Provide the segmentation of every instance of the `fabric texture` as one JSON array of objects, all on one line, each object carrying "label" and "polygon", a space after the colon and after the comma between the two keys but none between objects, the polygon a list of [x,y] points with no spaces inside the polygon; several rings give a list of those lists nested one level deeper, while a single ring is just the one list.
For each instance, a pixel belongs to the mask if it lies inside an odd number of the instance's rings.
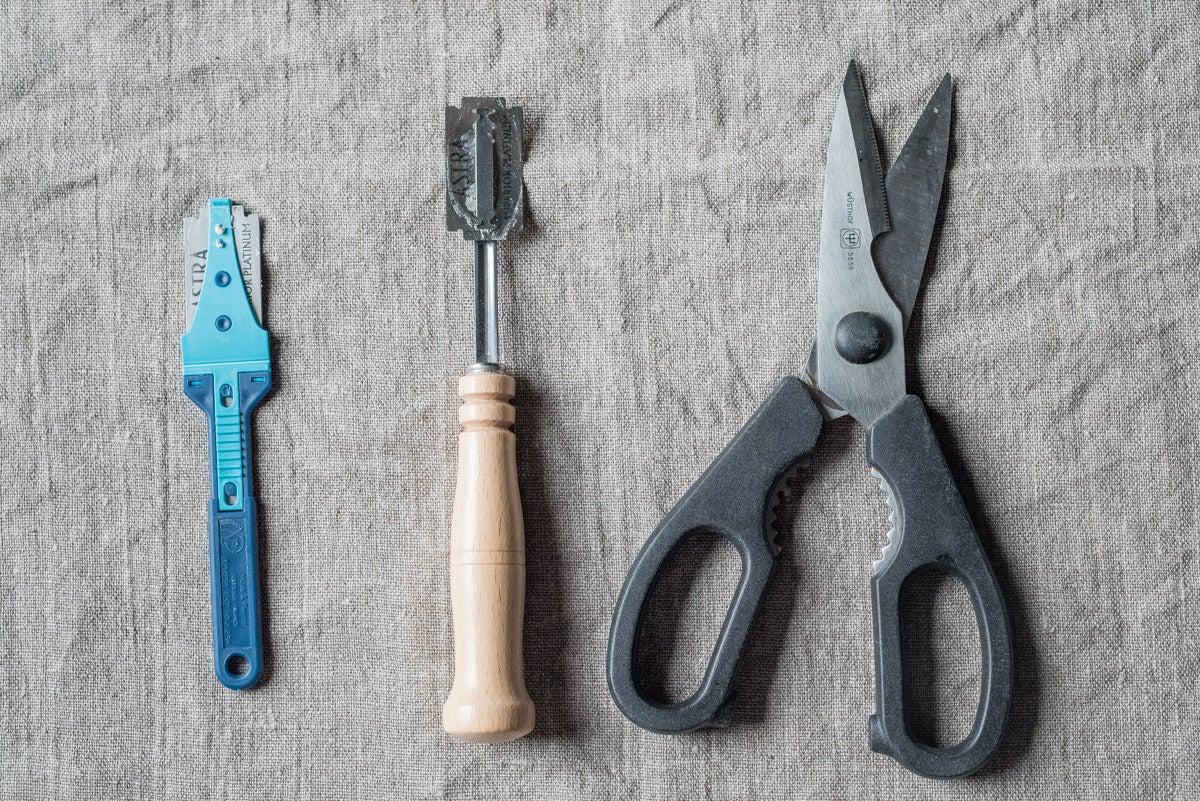
[{"label": "fabric texture", "polygon": [[[1200,36],[1193,2],[649,3],[91,3],[15,0],[0,13],[0,799],[864,799],[1191,798],[1200,779],[1197,510],[1200,203]],[[942,218],[909,337],[910,387],[925,397],[1010,605],[1017,685],[1008,733],[993,764],[961,782],[923,780],[867,748],[867,718],[875,710],[869,577],[887,525],[884,497],[866,469],[862,428],[834,422],[781,514],[783,549],[744,664],[731,728],[667,738],[633,727],[610,702],[603,664],[611,610],[632,559],[658,521],[783,376],[802,372],[815,326],[816,265],[826,144],[838,88],[850,57],[860,62],[887,163],[944,73],[956,78],[954,143]],[[453,677],[447,561],[457,431],[455,383],[471,359],[471,246],[444,229],[443,104],[491,92],[525,108],[526,231],[501,245],[501,350],[518,381],[518,454],[527,539],[526,680],[539,714],[531,736],[499,747],[460,743],[440,731],[440,709]],[[212,196],[229,196],[263,218],[266,321],[273,338],[275,389],[256,413],[255,444],[269,666],[260,687],[237,695],[212,677],[205,503],[209,493],[205,420],[180,390],[182,223]],[[695,545],[673,574],[692,583],[663,601],[683,622],[658,621],[657,680],[678,696],[698,679],[739,567],[728,548]],[[916,598],[935,622],[914,634],[933,648],[914,693],[957,714],[928,724],[952,740],[973,712],[979,659],[966,596],[951,583]]]}]

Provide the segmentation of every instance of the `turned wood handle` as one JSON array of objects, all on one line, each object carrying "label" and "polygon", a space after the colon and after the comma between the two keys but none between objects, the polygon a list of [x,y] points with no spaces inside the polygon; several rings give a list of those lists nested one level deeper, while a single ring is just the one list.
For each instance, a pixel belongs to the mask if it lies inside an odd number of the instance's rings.
[{"label": "turned wood handle", "polygon": [[443,728],[454,737],[477,742],[504,742],[524,736],[533,729],[535,712],[523,680],[522,637],[525,579],[523,523],[516,472],[514,423],[516,411],[510,402],[515,392],[515,379],[501,371],[465,374],[459,381],[458,393],[464,402],[458,413],[463,429],[459,437],[458,475],[451,534],[450,563],[455,652],[455,678],[443,710]]}]

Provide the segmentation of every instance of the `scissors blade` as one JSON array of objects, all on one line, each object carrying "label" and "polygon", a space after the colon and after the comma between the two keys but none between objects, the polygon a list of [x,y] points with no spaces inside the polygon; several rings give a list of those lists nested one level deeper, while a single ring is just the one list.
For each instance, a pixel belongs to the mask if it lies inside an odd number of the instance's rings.
[{"label": "scissors blade", "polygon": [[[819,264],[815,371],[810,361],[807,380],[831,415],[842,409],[868,426],[904,395],[903,317],[877,273],[872,260],[872,244],[876,236],[890,229],[887,198],[873,126],[857,65],[850,62],[835,111],[827,155]],[[860,345],[875,349],[870,353],[854,350]]]},{"label": "scissors blade", "polygon": [[947,164],[952,110],[952,78],[947,73],[929,101],[895,162],[887,173],[885,184],[892,229],[876,241],[873,252],[876,269],[889,293],[900,309],[907,327],[919,292],[938,211]]},{"label": "scissors blade", "polygon": [[[864,85],[856,63],[851,60],[842,86],[842,98],[845,104],[849,125],[849,135],[853,140],[858,162],[858,170],[863,200],[865,204],[872,234],[876,235],[889,231],[891,226],[883,171],[872,120],[866,98]],[[846,130],[838,124],[843,120],[836,115],[830,143],[831,150],[836,139],[847,136]],[[829,171],[831,165],[827,163],[827,189],[829,185]],[[846,174],[845,180],[853,184],[853,179]]]}]

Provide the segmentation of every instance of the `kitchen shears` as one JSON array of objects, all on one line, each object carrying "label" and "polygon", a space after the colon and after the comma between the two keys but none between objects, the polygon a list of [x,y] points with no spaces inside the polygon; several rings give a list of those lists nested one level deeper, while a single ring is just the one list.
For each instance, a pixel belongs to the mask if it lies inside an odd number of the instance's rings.
[{"label": "kitchen shears", "polygon": [[[824,421],[848,415],[867,428],[867,460],[887,493],[894,525],[871,579],[874,612],[876,711],[869,721],[869,746],[922,775],[941,778],[961,776],[982,766],[1000,742],[1012,695],[1012,651],[1005,605],[992,570],[940,448],[921,399],[906,391],[904,333],[918,295],[941,197],[950,140],[952,82],[947,74],[924,110],[892,168],[884,176],[861,77],[851,61],[837,103],[828,150],[820,238],[816,336],[803,377],[784,377],[757,411],[658,526],[635,559],[614,609],[607,660],[609,689],[618,707],[633,723],[658,733],[681,733],[730,723],[734,694],[730,685],[776,557],[774,511],[791,470],[814,450]],[[682,702],[668,703],[648,698],[633,669],[644,606],[670,553],[684,538],[701,533],[722,535],[737,547],[742,561],[742,575],[698,691]],[[961,579],[973,606],[981,643],[981,689],[973,727],[962,743],[937,748],[913,738],[906,724],[901,639],[901,589],[911,577],[934,569]]]}]

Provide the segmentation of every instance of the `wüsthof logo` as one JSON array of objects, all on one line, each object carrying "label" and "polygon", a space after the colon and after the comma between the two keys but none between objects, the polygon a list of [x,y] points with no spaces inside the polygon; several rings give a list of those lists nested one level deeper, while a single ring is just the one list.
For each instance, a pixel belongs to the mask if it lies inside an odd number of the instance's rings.
[{"label": "w\u00fcsthof logo", "polygon": [[855,228],[846,228],[840,230],[841,245],[843,249],[856,249],[860,247],[861,241],[861,234],[859,229]]}]

